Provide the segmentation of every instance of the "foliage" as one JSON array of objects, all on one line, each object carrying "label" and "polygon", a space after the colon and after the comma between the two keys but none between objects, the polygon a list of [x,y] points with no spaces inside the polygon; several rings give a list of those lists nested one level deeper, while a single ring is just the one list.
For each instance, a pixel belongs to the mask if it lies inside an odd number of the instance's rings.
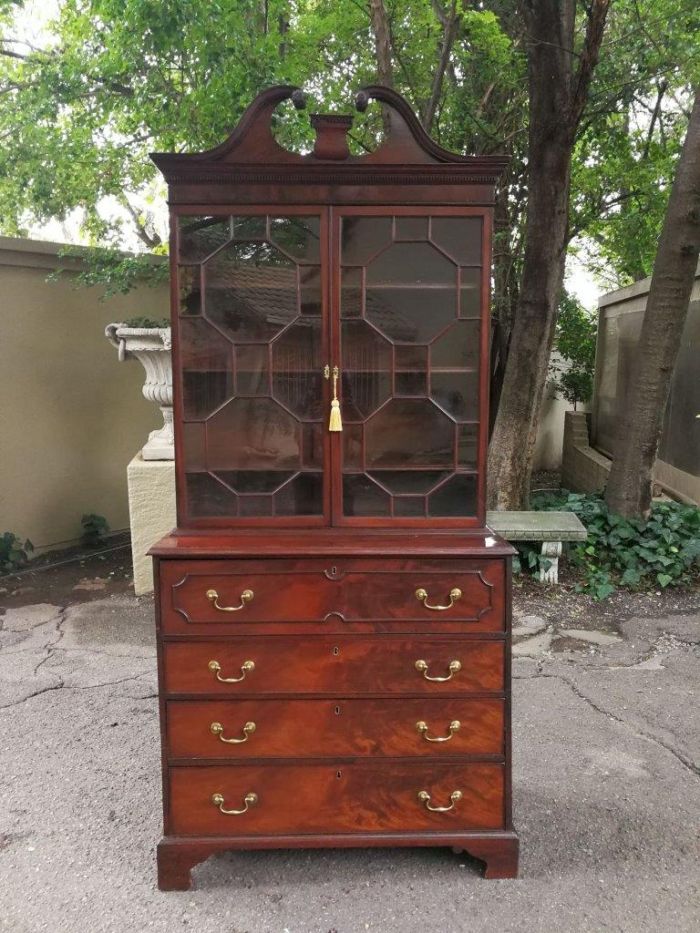
[{"label": "foliage", "polygon": [[102,543],[109,531],[109,526],[107,520],[101,515],[91,513],[82,515],[81,523],[83,528],[82,541],[84,545],[91,547],[97,547]]},{"label": "foliage", "polygon": [[[20,235],[36,223],[79,215],[83,239],[108,248],[123,246],[135,230],[143,249],[164,249],[163,185],[147,155],[151,151],[199,149],[220,143],[246,106],[263,87],[280,82],[303,85],[313,93],[310,107],[349,108],[354,89],[377,78],[376,52],[368,5],[327,0],[268,0],[263,4],[240,0],[203,3],[187,0],[61,0],[40,25],[41,44],[22,20],[23,2],[0,4],[0,47],[0,229]],[[572,234],[590,266],[620,284],[648,272],[684,127],[687,90],[700,68],[700,8],[689,0],[618,0],[612,6],[573,165]],[[527,195],[527,88],[523,15],[516,0],[485,0],[477,6],[428,0],[384,0],[390,31],[392,79],[440,143],[459,152],[504,153],[511,157],[497,211],[495,309],[507,319],[514,302],[522,256],[522,225]],[[276,133],[290,148],[308,148],[311,136],[307,118],[288,107],[279,110]],[[121,269],[107,256],[82,281],[105,283],[118,294],[134,284],[131,264]],[[359,152],[376,137],[378,109],[372,105],[353,131],[352,146]],[[456,22],[444,71],[440,70],[440,56],[451,18]]]},{"label": "foliage", "polygon": [[644,3],[637,0],[618,0],[612,7],[586,114],[580,131],[572,168],[571,232],[576,237],[586,265],[610,287],[618,287],[650,275],[670,189],[686,129],[692,101],[691,89],[700,82],[700,6],[692,0],[656,0]]},{"label": "foliage", "polygon": [[127,319],[122,322],[124,326],[132,328],[155,328],[162,329],[170,327],[171,323],[169,318],[151,318],[144,316],[136,316]]},{"label": "foliage", "polygon": [[[620,586],[632,589],[686,585],[697,575],[700,564],[700,508],[669,501],[655,501],[648,520],[627,520],[609,510],[603,498],[596,494],[574,494],[564,490],[559,493],[545,493],[533,496],[532,508],[543,511],[560,510],[576,513],[588,531],[588,539],[571,548],[570,561],[581,570],[583,582],[576,588],[598,600],[606,598]],[[526,559],[528,566],[532,566],[531,559]]]},{"label": "foliage", "polygon": [[0,571],[9,573],[17,570],[28,563],[30,556],[34,549],[32,543],[27,539],[22,543],[21,539],[15,534],[9,531],[0,534]]},{"label": "foliage", "polygon": [[[71,276],[71,282],[81,287],[92,286],[101,286],[100,302],[118,294],[126,294],[138,284],[154,287],[166,283],[169,277],[169,267],[167,261],[156,261],[152,255],[144,253],[138,254],[127,254],[120,250],[106,247],[93,247],[89,249],[68,247],[58,252],[61,258],[79,260],[78,273]],[[49,280],[57,280],[64,277],[66,270],[57,270],[49,275]]]},{"label": "foliage", "polygon": [[555,347],[563,363],[557,362],[553,363],[550,370],[554,377],[552,383],[556,391],[575,407],[578,402],[589,402],[592,396],[595,361],[597,328],[595,315],[585,309],[577,299],[565,291],[561,298],[557,316],[555,339]]}]

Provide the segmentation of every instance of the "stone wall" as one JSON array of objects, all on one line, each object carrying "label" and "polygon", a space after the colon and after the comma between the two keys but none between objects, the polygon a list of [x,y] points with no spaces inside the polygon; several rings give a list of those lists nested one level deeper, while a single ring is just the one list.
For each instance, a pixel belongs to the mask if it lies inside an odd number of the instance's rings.
[{"label": "stone wall", "polygon": [[[91,512],[105,516],[114,531],[129,528],[126,467],[161,420],[158,410],[141,395],[145,372],[136,360],[119,364],[115,349],[104,338],[105,324],[139,315],[162,318],[168,314],[168,286],[134,288],[132,292],[101,301],[102,289],[77,286],[75,278],[81,264],[58,255],[65,245],[0,236],[0,445],[0,533],[10,530],[45,550],[77,539],[81,534],[81,516]],[[58,281],[48,281],[48,276],[57,270],[63,271]]]},{"label": "stone wall", "polygon": [[612,461],[591,447],[589,439],[589,415],[583,412],[567,411],[564,418],[564,433],[561,482],[562,487],[577,492],[601,492],[606,485],[610,471]]}]

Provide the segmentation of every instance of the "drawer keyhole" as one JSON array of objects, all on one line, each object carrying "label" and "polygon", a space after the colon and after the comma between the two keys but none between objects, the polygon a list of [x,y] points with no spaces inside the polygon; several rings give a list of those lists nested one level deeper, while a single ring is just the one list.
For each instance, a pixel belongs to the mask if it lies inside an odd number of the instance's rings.
[{"label": "drawer keyhole", "polygon": [[340,652],[339,647],[335,646],[332,650],[332,654],[335,656],[339,656]]},{"label": "drawer keyhole", "polygon": [[336,777],[337,779],[341,779],[342,777],[342,771],[338,770],[336,773]]},{"label": "drawer keyhole", "polygon": [[340,706],[336,706],[334,711],[336,716],[338,716],[341,714],[341,710]]}]

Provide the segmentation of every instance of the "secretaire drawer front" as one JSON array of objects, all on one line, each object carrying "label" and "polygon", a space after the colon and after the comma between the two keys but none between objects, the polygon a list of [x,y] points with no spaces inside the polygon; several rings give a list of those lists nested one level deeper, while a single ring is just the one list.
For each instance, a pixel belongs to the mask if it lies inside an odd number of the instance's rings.
[{"label": "secretaire drawer front", "polygon": [[359,627],[387,623],[431,625],[447,631],[502,631],[504,627],[504,567],[502,559],[453,561],[347,560],[334,563],[329,560],[165,561],[161,563],[161,610],[163,631],[186,634],[218,634],[232,630],[244,632],[275,631],[282,624],[308,624],[310,632],[321,623]]},{"label": "secretaire drawer front", "polygon": [[170,758],[220,758],[225,759],[368,756],[375,757],[429,756],[440,758],[458,755],[502,755],[504,742],[504,701],[500,699],[355,699],[340,698],[332,700],[265,699],[170,701],[167,706],[167,739]]},{"label": "secretaire drawer front", "polygon": [[300,833],[365,832],[489,830],[504,826],[504,768],[498,763],[373,762],[367,761],[344,764],[238,764],[210,767],[175,767],[170,769],[170,832],[186,835],[242,835]]},{"label": "secretaire drawer front", "polygon": [[405,638],[401,636],[382,635],[371,637],[354,636],[336,637],[233,637],[220,641],[169,642],[164,645],[164,689],[169,694],[211,694],[232,697],[245,695],[306,694],[351,695],[356,694],[413,694],[439,696],[502,691],[504,687],[504,643],[500,640],[485,641],[435,637]]}]

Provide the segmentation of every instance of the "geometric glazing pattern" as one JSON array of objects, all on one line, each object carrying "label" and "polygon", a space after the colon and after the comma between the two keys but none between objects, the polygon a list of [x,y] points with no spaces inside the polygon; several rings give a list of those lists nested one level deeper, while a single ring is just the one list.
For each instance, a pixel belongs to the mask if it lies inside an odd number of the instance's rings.
[{"label": "geometric glazing pattern", "polygon": [[343,432],[343,507],[345,516],[443,517],[476,515],[481,285],[482,221],[479,217],[382,216],[345,216],[341,224],[340,314]]},{"label": "geometric glazing pattern", "polygon": [[322,304],[318,216],[182,216],[179,227],[180,301],[180,357],[184,414],[183,435],[188,510],[191,517],[263,517],[323,514],[323,433],[321,429],[321,326]]}]

